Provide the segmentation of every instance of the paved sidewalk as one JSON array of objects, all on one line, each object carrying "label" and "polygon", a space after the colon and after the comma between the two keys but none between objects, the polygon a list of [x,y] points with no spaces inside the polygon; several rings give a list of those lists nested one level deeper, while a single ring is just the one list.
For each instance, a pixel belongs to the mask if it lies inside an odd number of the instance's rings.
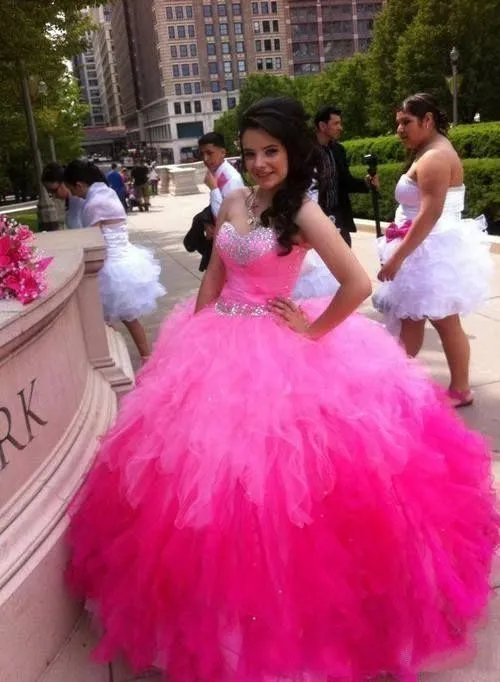
[{"label": "paved sidewalk", "polygon": [[[143,319],[149,335],[154,342],[159,326],[174,305],[188,296],[196,294],[201,278],[198,268],[199,256],[184,252],[182,240],[190,225],[192,216],[208,204],[208,194],[201,193],[193,196],[175,197],[161,195],[152,199],[152,206],[149,213],[132,213],[128,219],[132,241],[154,248],[163,265],[162,279],[169,293],[162,301],[157,313]],[[468,424],[486,434],[491,440],[495,454],[494,470],[500,479],[500,255],[495,255],[496,269],[493,296],[480,311],[465,320],[465,327],[470,339],[472,351],[471,377],[476,396],[475,406],[463,410],[462,415]],[[478,653],[473,662],[457,670],[421,676],[421,682],[500,682],[500,594],[492,602],[490,620],[480,635]],[[448,378],[446,365],[437,334],[429,327],[420,360],[427,366],[436,380],[445,385]],[[376,283],[377,262],[372,235],[361,232],[354,236],[353,245],[355,253]],[[128,682],[133,679],[127,671],[116,668],[112,682]],[[134,365],[139,366],[137,353],[124,332],[128,342]],[[371,317],[378,318],[368,301],[361,310]],[[500,587],[500,570],[496,569],[493,579],[494,587]],[[161,680],[158,676],[134,678],[154,682]]]}]

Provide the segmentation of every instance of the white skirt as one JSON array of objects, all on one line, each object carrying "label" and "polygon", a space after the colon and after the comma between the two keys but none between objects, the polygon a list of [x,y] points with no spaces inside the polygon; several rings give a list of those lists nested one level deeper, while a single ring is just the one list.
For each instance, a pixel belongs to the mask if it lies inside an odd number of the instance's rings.
[{"label": "white skirt", "polygon": [[[486,233],[486,224],[483,217],[473,220],[462,220],[451,217],[441,216],[439,230],[431,233],[404,261],[394,280],[382,283],[373,296],[373,303],[376,309],[386,315],[388,320],[400,320],[409,318],[414,320],[431,319],[439,320],[453,314],[466,315],[476,311],[490,295],[490,287],[494,268]],[[401,243],[400,238],[389,242],[383,237],[378,240],[379,257],[382,263],[387,262]]]},{"label": "white skirt", "polygon": [[129,243],[125,248],[121,249],[119,254],[114,253],[107,257],[101,270],[98,275],[101,299],[104,311],[104,317],[107,322],[122,320],[130,321],[153,312],[157,306],[157,299],[167,293],[165,287],[159,282],[161,267],[150,250]]},{"label": "white skirt", "polygon": [[320,297],[332,297],[337,291],[340,285],[316,251],[311,249],[307,253],[302,265],[300,273],[292,295],[292,299],[304,299]]}]

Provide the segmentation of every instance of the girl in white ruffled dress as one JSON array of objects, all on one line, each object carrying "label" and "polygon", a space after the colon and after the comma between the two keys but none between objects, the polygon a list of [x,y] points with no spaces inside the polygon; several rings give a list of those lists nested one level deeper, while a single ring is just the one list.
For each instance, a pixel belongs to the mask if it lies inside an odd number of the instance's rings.
[{"label": "girl in white ruffled dress", "polygon": [[150,348],[145,331],[139,319],[143,315],[152,313],[157,307],[157,299],[166,294],[166,290],[159,281],[161,266],[148,249],[134,245],[128,239],[125,210],[116,192],[107,185],[101,171],[93,164],[76,160],[70,163],[65,170],[65,183],[74,195],[85,199],[82,211],[82,223],[86,226],[100,226],[106,245],[106,260],[98,275],[101,299],[106,323],[121,320],[129,332],[144,362],[149,357]]},{"label": "girl in white ruffled dress", "polygon": [[397,184],[395,196],[399,203],[394,222],[379,241],[379,253],[382,265],[378,277],[382,284],[373,296],[374,306],[386,316],[387,326],[398,335],[409,356],[416,356],[423,345],[425,324],[428,319],[439,334],[450,370],[449,400],[454,407],[463,407],[472,404],[473,396],[469,382],[470,346],[459,316],[475,312],[489,296],[493,265],[484,231],[484,220],[462,220],[461,215],[464,208],[465,187],[462,163],[446,135],[448,126],[446,118],[431,95],[424,93],[411,96],[405,100],[397,114],[397,132],[402,142],[412,152],[412,163]]}]

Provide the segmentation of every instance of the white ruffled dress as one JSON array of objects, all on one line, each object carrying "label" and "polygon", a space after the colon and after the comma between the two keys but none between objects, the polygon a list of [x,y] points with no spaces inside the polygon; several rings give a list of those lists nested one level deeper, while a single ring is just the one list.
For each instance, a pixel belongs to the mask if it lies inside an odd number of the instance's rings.
[{"label": "white ruffled dress", "polygon": [[[166,289],[160,282],[161,266],[149,249],[134,245],[129,241],[126,222],[126,213],[115,191],[103,183],[98,182],[90,186],[82,211],[82,221],[85,226],[101,225],[101,229],[106,245],[106,259],[98,276],[101,299],[104,311],[105,321],[110,322],[120,320],[130,321],[153,312],[157,306],[157,299],[166,294]],[[114,221],[113,224],[101,224],[106,221]]]},{"label": "white ruffled dress", "polygon": [[[462,219],[461,215],[464,208],[465,189],[464,185],[448,189],[441,216],[423,242],[407,257],[393,280],[384,282],[379,286],[373,297],[373,303],[376,309],[385,314],[388,327],[397,334],[398,330],[397,321],[408,318],[413,320],[432,319],[438,320],[454,314],[467,315],[477,310],[490,295],[490,285],[493,272],[493,264],[485,231],[486,225],[484,218]],[[399,204],[395,217],[395,225],[400,226],[415,219],[420,209],[420,191],[416,182],[404,174],[396,186],[395,196]],[[384,236],[378,240],[378,250],[381,263],[387,262],[400,245],[402,237],[389,240]]]}]

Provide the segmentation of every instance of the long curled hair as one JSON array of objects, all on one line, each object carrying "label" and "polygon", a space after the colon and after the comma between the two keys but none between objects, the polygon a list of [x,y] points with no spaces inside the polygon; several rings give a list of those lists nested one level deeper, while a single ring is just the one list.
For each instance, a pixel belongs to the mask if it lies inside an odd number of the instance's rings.
[{"label": "long curled hair", "polygon": [[447,115],[440,107],[436,99],[430,93],[417,93],[406,98],[399,107],[398,111],[417,117],[421,122],[427,113],[431,113],[437,132],[445,136],[448,136],[449,122]]},{"label": "long curled hair", "polygon": [[80,160],[74,160],[69,163],[64,170],[64,181],[68,184],[75,186],[79,182],[84,183],[90,186],[96,182],[101,182],[108,184],[106,179],[100,168],[93,163]]},{"label": "long curled hair", "polygon": [[284,97],[264,99],[252,105],[244,112],[239,121],[240,147],[243,148],[242,141],[243,134],[249,129],[261,130],[277,140],[285,147],[288,159],[288,173],[282,185],[274,194],[271,204],[261,215],[263,225],[272,227],[276,231],[278,242],[283,250],[283,254],[289,253],[295,243],[299,228],[294,221],[307,192],[315,183],[321,163],[321,156],[318,144],[312,131],[308,125],[308,116],[300,103],[292,98]]}]

